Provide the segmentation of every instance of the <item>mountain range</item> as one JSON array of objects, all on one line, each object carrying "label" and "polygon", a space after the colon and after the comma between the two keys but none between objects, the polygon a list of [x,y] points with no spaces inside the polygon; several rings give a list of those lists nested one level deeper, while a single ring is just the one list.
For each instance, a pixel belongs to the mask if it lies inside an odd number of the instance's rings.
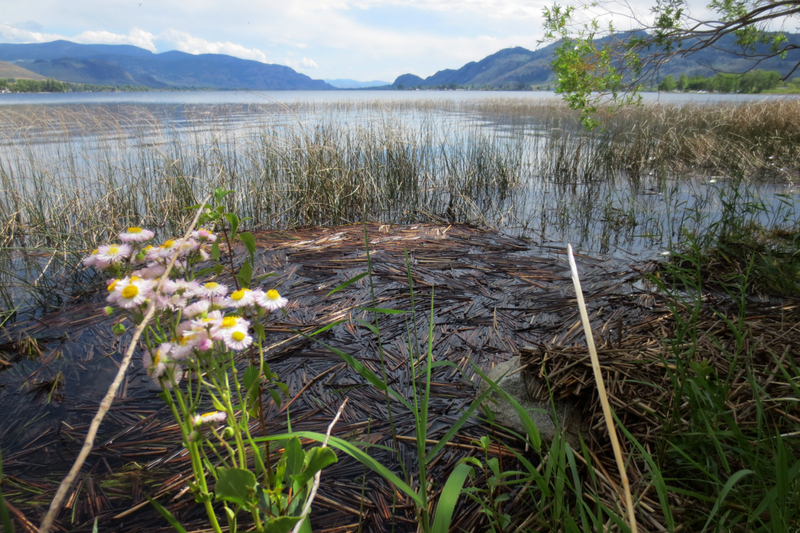
[{"label": "mountain range", "polygon": [[102,45],[80,44],[64,41],[56,41],[48,43],[20,44],[0,44],[0,60],[9,62],[40,75],[68,82],[108,85],[137,85],[161,89],[182,88],[248,89],[253,90],[322,90],[335,88],[321,80],[314,80],[286,66],[262,63],[220,54],[203,54],[195,55],[177,51],[157,53],[130,45]]},{"label": "mountain range", "polygon": [[[18,44],[0,44],[0,77],[32,78],[49,77],[60,81],[104,85],[134,85],[160,89],[189,88],[267,90],[324,90],[372,87],[415,88],[457,87],[505,89],[520,89],[554,84],[554,76],[551,65],[558,42],[533,51],[520,47],[508,48],[457,69],[445,69],[425,78],[410,74],[401,75],[391,84],[380,81],[361,82],[345,79],[315,80],[286,66],[262,63],[219,54],[205,54],[195,55],[177,51],[157,53],[130,45],[101,45],[79,44],[61,40],[48,43]],[[754,67],[753,63],[739,55],[732,34],[719,39],[715,47],[702,50],[688,57],[677,57],[660,67],[655,82],[668,75],[679,76],[680,74],[710,76],[718,71],[740,73]],[[783,58],[775,57],[761,63],[756,68],[776,71],[787,76],[800,62],[800,34],[787,34],[788,44],[798,46]],[[756,52],[768,52],[768,45],[759,45]]]},{"label": "mountain range", "polygon": [[[533,52],[521,47],[504,49],[477,62],[471,62],[456,70],[448,69],[439,71],[424,79],[413,74],[400,75],[391,85],[397,88],[408,88],[417,87],[426,88],[456,86],[471,88],[515,89],[552,84],[555,79],[551,66],[555,50],[561,43],[554,43]],[[684,73],[688,76],[700,75],[706,77],[712,76],[717,72],[742,73],[752,68],[777,71],[783,76],[790,74],[800,61],[800,49],[790,51],[785,58],[775,57],[755,65],[753,61],[743,58],[741,54],[741,47],[737,46],[733,35],[726,35],[719,40],[713,48],[706,48],[687,57],[675,57],[659,69],[654,81],[659,81],[670,74],[677,78]],[[800,34],[787,34],[788,44],[800,47]],[[769,53],[769,45],[757,45],[756,53]],[[693,42],[686,42],[683,47],[689,47]]]}]

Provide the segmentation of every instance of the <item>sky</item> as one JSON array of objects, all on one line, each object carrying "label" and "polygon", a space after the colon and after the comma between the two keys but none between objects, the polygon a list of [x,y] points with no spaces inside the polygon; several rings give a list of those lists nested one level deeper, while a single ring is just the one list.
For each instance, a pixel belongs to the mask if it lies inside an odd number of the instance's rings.
[{"label": "sky", "polygon": [[504,48],[519,46],[535,50],[543,36],[542,11],[553,0],[135,0],[83,0],[76,2],[61,0],[6,1],[0,13],[0,43],[47,42],[60,39],[89,44],[132,44],[158,53],[175,50],[191,53],[219,53],[262,62],[286,65],[315,79],[352,79],[362,81],[380,80],[391,82],[400,74],[410,73],[425,77],[445,68],[457,69],[470,61],[477,61]]}]

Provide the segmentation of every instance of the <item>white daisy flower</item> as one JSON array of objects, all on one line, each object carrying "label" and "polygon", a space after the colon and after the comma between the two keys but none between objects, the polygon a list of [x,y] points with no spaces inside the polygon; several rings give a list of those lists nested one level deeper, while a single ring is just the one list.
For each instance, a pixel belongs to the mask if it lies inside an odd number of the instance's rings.
[{"label": "white daisy flower", "polygon": [[255,294],[255,303],[261,307],[270,311],[276,310],[286,306],[289,300],[281,296],[275,289],[267,291],[266,293]]},{"label": "white daisy flower", "polygon": [[255,295],[250,289],[242,288],[242,289],[235,291],[225,300],[223,306],[238,308],[249,306],[253,304]]},{"label": "white daisy flower", "polygon": [[197,291],[196,295],[207,298],[217,298],[225,296],[227,294],[228,290],[227,286],[219,284],[215,282],[207,282]]},{"label": "white daisy flower", "polygon": [[185,307],[182,311],[182,315],[187,318],[193,318],[204,313],[208,312],[211,304],[208,300],[199,300]]},{"label": "white daisy flower", "polygon": [[137,227],[129,227],[126,232],[120,234],[119,238],[122,242],[129,243],[139,243],[147,241],[153,238],[155,232]]},{"label": "white daisy flower", "polygon": [[245,331],[239,330],[235,330],[223,336],[223,342],[225,343],[226,347],[232,350],[239,351],[245,349],[251,345],[254,338]]},{"label": "white daisy flower", "polygon": [[154,283],[152,280],[142,279],[136,276],[124,279],[115,285],[114,292],[116,295],[115,303],[121,307],[129,309],[141,305],[150,297]]},{"label": "white daisy flower", "polygon": [[210,333],[211,337],[216,340],[224,340],[234,332],[239,331],[246,333],[250,325],[249,321],[237,316],[225,316],[218,324],[211,328]]},{"label": "white daisy flower", "polygon": [[130,257],[131,253],[131,249],[129,245],[125,244],[117,245],[119,244],[112,244],[108,245],[103,245],[98,248],[98,254],[96,259],[108,263],[118,263]]}]

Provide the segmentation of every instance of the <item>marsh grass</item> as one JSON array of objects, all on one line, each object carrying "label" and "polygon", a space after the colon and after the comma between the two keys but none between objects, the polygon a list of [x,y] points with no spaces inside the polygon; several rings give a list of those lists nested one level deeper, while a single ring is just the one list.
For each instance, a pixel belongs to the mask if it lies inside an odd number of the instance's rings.
[{"label": "marsh grass", "polygon": [[[6,318],[22,306],[41,310],[58,306],[99,281],[80,266],[79,258],[129,225],[151,226],[167,237],[188,221],[183,206],[195,204],[206,191],[220,187],[237,191],[227,207],[249,218],[249,229],[345,224],[366,220],[393,223],[425,221],[467,222],[541,240],[569,241],[606,254],[622,243],[636,242],[636,248],[657,249],[680,231],[683,211],[713,204],[715,194],[694,181],[702,173],[723,174],[741,179],[768,176],[790,184],[800,167],[796,143],[800,134],[800,103],[789,100],[758,104],[672,107],[655,105],[628,110],[606,119],[605,128],[590,134],[580,129],[577,115],[554,101],[484,100],[476,102],[424,101],[308,103],[237,106],[187,106],[1,107],[0,120],[0,293]],[[677,216],[665,221],[665,206]],[[744,202],[756,191],[744,191]],[[667,185],[678,192],[666,196]]]}]

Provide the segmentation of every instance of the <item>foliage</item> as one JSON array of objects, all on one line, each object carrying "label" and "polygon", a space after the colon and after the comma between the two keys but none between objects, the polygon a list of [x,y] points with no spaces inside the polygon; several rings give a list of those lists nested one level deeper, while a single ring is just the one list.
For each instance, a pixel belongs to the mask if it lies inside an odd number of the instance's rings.
[{"label": "foliage", "polygon": [[[649,17],[644,21],[630,4],[622,4],[631,10],[624,15],[617,12],[620,3],[580,2],[578,7],[555,4],[545,10],[545,40],[562,40],[552,63],[558,79],[558,91],[573,108],[581,111],[584,124],[591,129],[599,123],[593,118],[601,104],[611,107],[627,104],[636,101],[636,95],[647,82],[657,77],[660,67],[674,57],[685,57],[714,46],[724,36],[733,34],[741,56],[753,61],[753,69],[759,62],[775,57],[784,58],[789,51],[796,49],[797,45],[789,43],[784,33],[768,31],[772,23],[784,23],[800,14],[800,5],[794,2],[773,2],[769,0],[712,0],[709,7],[719,18],[701,22],[691,17],[688,0],[656,0]],[[602,29],[596,17],[610,14],[627,17],[638,30],[618,34],[611,23]]]},{"label": "foliage", "polygon": [[113,86],[79,83],[63,82],[50,78],[46,80],[12,79],[0,79],[0,91],[4,88],[11,92],[17,93],[64,92],[129,92],[148,91],[152,89],[142,86],[132,86],[128,85],[120,86]]},{"label": "foliage", "polygon": [[[144,363],[149,375],[163,388],[160,395],[173,413],[190,456],[194,477],[190,487],[196,501],[205,507],[212,530],[222,532],[214,503],[223,510],[229,531],[236,531],[242,511],[251,517],[256,531],[287,532],[305,520],[317,473],[338,459],[333,451],[323,446],[304,450],[298,438],[290,435],[282,441],[282,457],[272,465],[270,448],[258,445],[251,434],[251,420],[257,420],[264,431],[262,395],[267,390],[278,405],[281,401],[280,392],[289,393],[264,360],[265,329],[261,320],[288,303],[274,289],[266,292],[253,288],[255,240],[250,233],[237,231],[242,221],[225,207],[224,198],[233,191],[215,190],[214,205],[192,206],[204,211],[199,221],[209,229],[198,229],[185,237],[170,239],[159,246],[145,245],[155,234],[147,230],[133,226],[119,236],[121,243],[101,246],[83,262],[117,276],[108,286],[108,315],[121,313],[143,330]],[[229,250],[236,239],[247,248],[250,258],[235,272],[232,259],[227,267],[220,250],[218,235]],[[227,268],[237,289],[228,295],[228,286],[213,280],[201,285],[200,276],[212,275],[217,279]],[[183,530],[178,521],[154,500],[150,501],[178,531]],[[241,353],[249,353],[250,365],[240,371]],[[120,319],[112,329],[117,335],[126,331]],[[211,257],[216,264],[200,270],[196,268]],[[148,324],[149,308],[157,309],[153,321]],[[307,521],[300,530],[311,531]]]}]

